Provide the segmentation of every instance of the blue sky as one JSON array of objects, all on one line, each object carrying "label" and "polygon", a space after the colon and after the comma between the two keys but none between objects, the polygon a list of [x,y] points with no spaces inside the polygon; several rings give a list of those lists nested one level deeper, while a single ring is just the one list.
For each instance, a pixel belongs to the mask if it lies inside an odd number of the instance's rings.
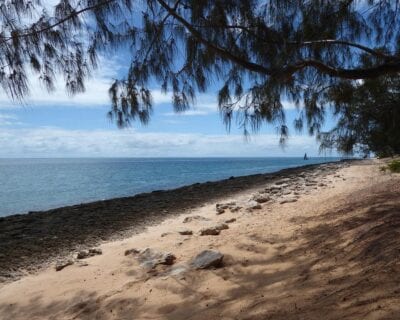
[{"label": "blue sky", "polygon": [[[58,83],[56,92],[49,94],[31,77],[31,94],[22,105],[11,101],[4,93],[0,91],[0,157],[122,157],[227,156],[301,156],[306,152],[311,156],[318,156],[318,145],[314,137],[296,134],[292,126],[293,120],[298,112],[290,103],[284,103],[290,130],[290,138],[285,148],[280,147],[274,125],[264,126],[259,133],[252,135],[247,142],[241,131],[234,123],[229,134],[226,130],[219,115],[216,100],[217,87],[198,97],[196,107],[182,114],[174,114],[168,95],[163,95],[155,84],[153,90],[154,112],[149,124],[145,126],[135,123],[132,128],[121,130],[108,120],[106,114],[109,109],[109,102],[107,92],[112,79],[123,74],[125,66],[115,59],[102,59],[101,66],[87,83],[85,93],[72,97],[67,96],[63,89],[62,80]],[[334,122],[330,116],[325,127],[330,128]]]}]

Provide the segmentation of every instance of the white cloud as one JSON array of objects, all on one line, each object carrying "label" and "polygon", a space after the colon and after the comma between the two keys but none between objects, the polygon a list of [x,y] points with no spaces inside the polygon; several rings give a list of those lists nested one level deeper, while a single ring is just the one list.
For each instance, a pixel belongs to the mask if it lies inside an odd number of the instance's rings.
[{"label": "white cloud", "polygon": [[0,112],[0,127],[3,126],[11,126],[20,125],[23,123],[17,120],[19,118],[12,114],[1,114]]},{"label": "white cloud", "polygon": [[179,156],[299,156],[306,152],[310,155],[317,155],[317,146],[314,138],[306,136],[292,136],[286,148],[282,149],[279,145],[277,136],[272,134],[254,136],[247,143],[242,135],[216,135],[169,133],[143,133],[130,130],[70,130],[48,127],[29,129],[10,129],[0,128],[0,147],[2,151],[1,157],[71,157],[90,156],[137,157]]},{"label": "white cloud", "polygon": [[[55,91],[50,93],[43,88],[35,76],[30,75],[30,95],[24,99],[24,103],[14,102],[8,97],[4,91],[0,91],[0,109],[14,110],[18,108],[27,106],[32,108],[43,107],[57,107],[94,108],[109,108],[110,104],[108,93],[113,78],[117,77],[118,72],[122,67],[114,61],[104,63],[100,63],[101,67],[95,73],[85,84],[86,88],[85,92],[70,97],[64,90],[64,84],[61,78],[57,79]],[[192,109],[180,114],[173,112],[169,112],[162,114],[168,116],[175,116],[204,115],[218,112],[216,96],[205,94],[199,94],[196,99],[196,102]],[[172,96],[171,92],[164,93],[159,89],[151,89],[155,110],[163,105],[172,105]]]},{"label": "white cloud", "polygon": [[[217,95],[205,94],[200,94],[197,99],[197,101],[193,108],[184,112],[180,113],[171,112],[163,113],[163,115],[169,117],[178,116],[182,117],[187,116],[201,116],[218,113],[219,109],[218,108]],[[284,110],[292,110],[296,109],[295,104],[287,100],[283,100],[282,105]],[[170,96],[167,96],[169,100],[165,102],[170,102]]]},{"label": "white cloud", "polygon": [[85,84],[86,88],[85,92],[74,96],[69,96],[64,89],[64,83],[62,78],[58,77],[55,84],[56,90],[50,93],[41,85],[36,76],[29,74],[29,83],[30,95],[24,99],[23,103],[11,100],[4,91],[0,91],[0,109],[14,109],[21,106],[38,107],[55,107],[60,106],[83,107],[94,107],[109,106],[108,90],[111,84],[112,78],[118,68],[118,64],[111,62],[106,64],[101,62],[102,67],[97,70],[93,75]]},{"label": "white cloud", "polygon": [[[202,93],[197,95],[194,104],[191,109],[180,113],[172,112],[166,112],[161,115],[171,117],[200,116],[211,114],[214,114],[218,112],[218,106],[216,93],[215,95]],[[172,95],[169,91],[165,94],[158,90],[153,90],[152,93],[155,105],[168,104],[172,104]]]},{"label": "white cloud", "polygon": [[284,111],[285,110],[297,109],[296,108],[296,107],[294,103],[287,100],[285,100],[281,101]]},{"label": "white cloud", "polygon": [[[108,59],[100,57],[99,67],[94,73],[92,77],[85,82],[86,91],[70,97],[66,92],[64,87],[65,83],[61,77],[58,77],[55,84],[56,90],[50,93],[42,86],[38,80],[38,75],[28,74],[30,91],[30,95],[24,99],[24,103],[13,101],[9,98],[5,92],[0,89],[0,109],[14,109],[27,106],[35,108],[40,107],[58,107],[97,108],[109,108],[110,102],[108,91],[114,78],[124,74],[126,67],[119,59]],[[190,110],[178,114],[174,112],[166,112],[161,115],[171,117],[176,116],[180,117],[185,116],[201,116],[218,113],[217,92],[211,93],[200,93],[196,95],[195,103]],[[159,109],[163,105],[172,105],[172,92],[165,93],[155,87],[151,90],[155,110]],[[284,109],[288,110],[295,108],[294,104],[284,99],[282,102]]]}]

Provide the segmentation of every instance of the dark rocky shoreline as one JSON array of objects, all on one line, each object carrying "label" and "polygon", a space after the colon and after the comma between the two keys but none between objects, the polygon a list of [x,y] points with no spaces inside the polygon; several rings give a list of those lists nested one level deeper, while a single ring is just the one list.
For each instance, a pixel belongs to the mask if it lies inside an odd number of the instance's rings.
[{"label": "dark rocky shoreline", "polygon": [[146,227],[160,223],[165,219],[188,211],[204,204],[254,188],[261,187],[283,177],[293,177],[300,172],[312,173],[320,170],[334,172],[348,163],[342,161],[285,169],[275,173],[260,174],[231,178],[214,182],[198,183],[176,189],[139,194],[131,197],[118,198],[65,207],[20,215],[16,215],[0,218],[0,282],[11,281],[25,274],[46,266],[57,258],[68,256],[78,250],[97,245],[103,241],[119,239],[144,231]]}]

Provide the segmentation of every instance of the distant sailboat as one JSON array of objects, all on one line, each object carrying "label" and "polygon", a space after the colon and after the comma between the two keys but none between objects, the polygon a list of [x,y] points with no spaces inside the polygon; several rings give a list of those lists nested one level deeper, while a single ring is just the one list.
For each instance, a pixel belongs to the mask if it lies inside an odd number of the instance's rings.
[{"label": "distant sailboat", "polygon": [[304,156],[304,160],[309,160],[308,155],[307,157],[307,153],[305,153]]}]

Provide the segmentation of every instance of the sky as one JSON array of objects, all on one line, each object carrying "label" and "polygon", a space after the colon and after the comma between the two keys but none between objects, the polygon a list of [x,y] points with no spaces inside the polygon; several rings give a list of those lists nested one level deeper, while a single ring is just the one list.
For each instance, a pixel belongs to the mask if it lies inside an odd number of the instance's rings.
[{"label": "sky", "polygon": [[[195,107],[181,114],[174,114],[170,97],[161,93],[156,83],[152,89],[154,111],[149,124],[145,126],[135,122],[129,129],[119,129],[106,116],[110,106],[108,90],[113,78],[122,76],[126,69],[122,57],[101,59],[100,67],[86,84],[86,92],[73,97],[68,96],[64,91],[62,81],[57,84],[57,90],[50,94],[40,86],[33,76],[30,77],[30,96],[21,104],[10,100],[0,88],[0,158],[31,157],[257,157],[302,156],[306,153],[310,156],[319,156],[318,147],[315,137],[311,137],[306,134],[297,134],[291,124],[299,111],[289,103],[284,103],[290,132],[290,137],[285,147],[279,146],[279,138],[273,125],[263,126],[258,134],[253,134],[246,140],[241,130],[234,124],[228,133],[218,112],[216,88],[212,88],[205,94],[198,95]],[[329,117],[324,129],[332,127],[334,118]]]}]

